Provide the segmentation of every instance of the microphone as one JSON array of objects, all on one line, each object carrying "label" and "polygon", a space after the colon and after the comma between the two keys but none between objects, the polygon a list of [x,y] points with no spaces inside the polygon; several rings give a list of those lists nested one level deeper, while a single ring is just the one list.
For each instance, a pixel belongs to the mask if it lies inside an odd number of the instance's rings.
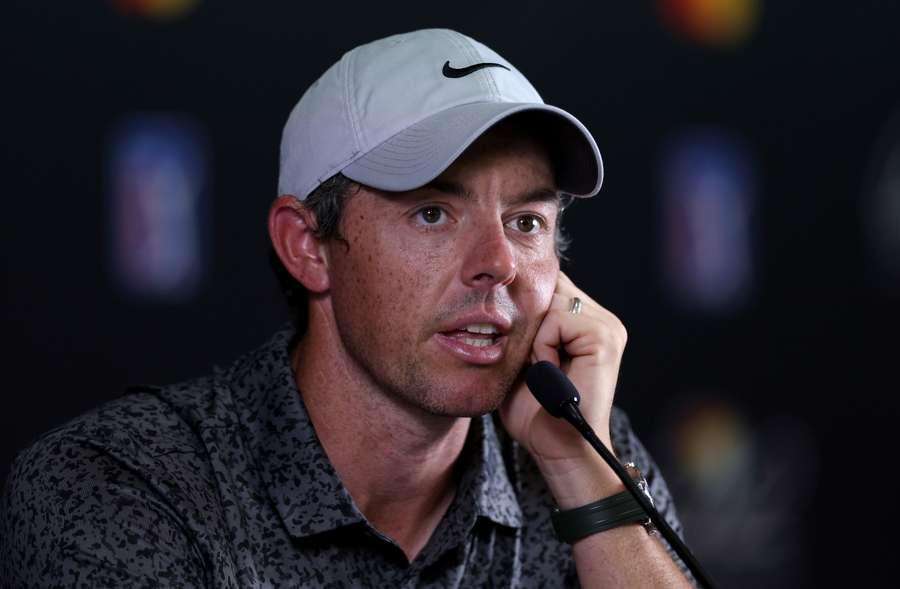
[{"label": "microphone", "polygon": [[570,404],[577,406],[580,402],[580,395],[574,385],[561,370],[551,363],[546,361],[540,361],[530,367],[526,373],[526,383],[532,393],[543,407],[554,417],[561,418],[567,412],[566,407]]},{"label": "microphone", "polygon": [[564,419],[574,426],[613,470],[650,519],[654,525],[686,565],[696,579],[703,586],[711,589],[715,587],[711,579],[687,547],[640,490],[623,467],[599,438],[585,419],[579,409],[580,395],[574,385],[558,367],[547,361],[540,361],[528,368],[525,379],[528,388],[543,407],[551,416]]}]

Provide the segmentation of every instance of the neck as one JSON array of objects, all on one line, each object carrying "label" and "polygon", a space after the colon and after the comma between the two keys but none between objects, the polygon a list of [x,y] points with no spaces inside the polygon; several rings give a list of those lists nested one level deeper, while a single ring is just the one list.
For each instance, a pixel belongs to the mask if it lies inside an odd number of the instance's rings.
[{"label": "neck", "polygon": [[454,467],[464,445],[471,419],[431,415],[381,389],[349,356],[341,343],[335,325],[322,325],[311,312],[309,328],[292,355],[292,364],[305,405],[320,442],[338,474],[356,504],[372,525],[398,543],[411,562],[425,545],[454,497],[456,485]]}]

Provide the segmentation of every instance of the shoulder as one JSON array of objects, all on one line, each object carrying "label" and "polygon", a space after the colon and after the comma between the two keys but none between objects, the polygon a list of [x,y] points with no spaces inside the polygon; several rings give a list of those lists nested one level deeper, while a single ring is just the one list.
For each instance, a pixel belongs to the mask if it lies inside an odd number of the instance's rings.
[{"label": "shoulder", "polygon": [[197,486],[198,477],[210,476],[203,437],[204,429],[219,426],[226,412],[216,407],[212,378],[202,378],[165,387],[147,386],[131,387],[120,397],[104,404],[44,434],[17,456],[8,479],[8,487],[24,489],[36,493],[42,490],[41,484],[46,483],[63,490],[77,488],[87,478],[97,481],[107,480],[101,467],[114,466],[116,471],[127,470],[162,489]]},{"label": "shoulder", "polygon": [[[49,431],[17,456],[7,480],[0,509],[0,577],[16,579],[24,586],[52,581],[63,583],[73,572],[102,563],[111,570],[126,571],[123,562],[151,558],[150,553],[167,543],[184,554],[172,554],[173,565],[195,560],[197,552],[183,532],[185,519],[190,512],[215,508],[214,479],[198,429],[200,415],[183,396],[192,389],[199,400],[204,384],[196,380],[191,386],[177,385],[171,388],[141,387]],[[110,583],[128,583],[126,578],[109,577]]]},{"label": "shoulder", "polygon": [[18,456],[14,464],[14,473],[20,476],[40,471],[51,464],[61,476],[85,467],[83,462],[69,458],[75,453],[87,451],[108,455],[132,467],[146,466],[152,470],[175,465],[165,457],[175,455],[188,455],[202,451],[202,442],[199,435],[204,416],[197,409],[209,389],[207,378],[166,387],[142,386],[126,389],[125,394],[75,418],[67,423],[44,434]]}]

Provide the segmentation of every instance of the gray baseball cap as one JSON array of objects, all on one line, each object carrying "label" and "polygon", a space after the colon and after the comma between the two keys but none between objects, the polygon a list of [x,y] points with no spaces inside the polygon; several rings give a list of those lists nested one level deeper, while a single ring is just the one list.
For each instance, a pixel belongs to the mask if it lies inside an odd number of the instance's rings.
[{"label": "gray baseball cap", "polygon": [[602,159],[595,141],[583,124],[564,110],[545,104],[533,86],[514,66],[485,45],[453,30],[427,29],[388,37],[351,49],[308,88],[290,114],[282,135],[278,192],[303,200],[322,183],[339,171],[354,181],[385,191],[404,191],[421,187],[438,176],[481,135],[501,120],[524,112],[539,123],[556,171],[557,188],[574,196],[589,197],[599,192],[603,177]]}]

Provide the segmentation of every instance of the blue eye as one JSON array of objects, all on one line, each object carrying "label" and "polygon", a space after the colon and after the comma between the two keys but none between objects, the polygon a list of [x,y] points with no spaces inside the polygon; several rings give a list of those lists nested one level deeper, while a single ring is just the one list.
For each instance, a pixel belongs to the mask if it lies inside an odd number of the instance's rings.
[{"label": "blue eye", "polygon": [[421,209],[416,213],[416,217],[422,220],[423,223],[429,225],[436,225],[445,222],[445,218],[446,216],[444,212],[440,207],[434,206],[429,206]]}]

